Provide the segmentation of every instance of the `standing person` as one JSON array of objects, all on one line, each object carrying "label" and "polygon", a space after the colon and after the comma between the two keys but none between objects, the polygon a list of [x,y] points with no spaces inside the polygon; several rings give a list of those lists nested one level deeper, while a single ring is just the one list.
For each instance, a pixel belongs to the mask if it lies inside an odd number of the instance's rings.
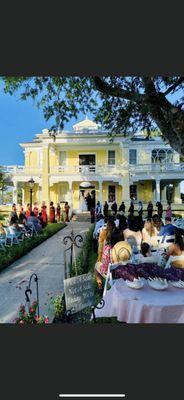
[{"label": "standing person", "polygon": [[148,215],[147,218],[150,219],[152,218],[153,210],[153,205],[151,201],[148,202],[147,211]]},{"label": "standing person", "polygon": [[64,205],[65,213],[66,216],[65,217],[65,222],[69,222],[69,213],[70,205],[69,207],[68,202],[65,202],[65,207]]},{"label": "standing person", "polygon": [[30,203],[27,204],[26,217],[29,218],[31,213],[31,208]]},{"label": "standing person", "polygon": [[41,213],[43,223],[41,224],[45,227],[46,226],[48,221],[47,212],[47,207],[44,201],[42,202]]},{"label": "standing person", "polygon": [[132,199],[130,205],[128,212],[133,215],[134,213],[134,204]]},{"label": "standing person", "polygon": [[90,211],[92,206],[92,198],[90,194],[91,193],[88,193],[86,199],[88,211]]},{"label": "standing person", "polygon": [[61,208],[59,202],[57,205],[56,212],[56,216],[57,222],[60,222],[61,216]]},{"label": "standing person", "polygon": [[166,217],[168,218],[172,218],[172,214],[171,203],[170,202],[166,203],[168,204],[166,211]]},{"label": "standing person", "polygon": [[142,201],[139,201],[138,204],[138,213],[139,217],[143,218],[142,217],[143,211],[143,206]]},{"label": "standing person", "polygon": [[163,211],[163,207],[161,202],[158,201],[156,204],[158,216],[161,218],[162,218]]},{"label": "standing person", "polygon": [[18,217],[16,204],[14,203],[13,202],[12,209],[10,216],[10,221],[13,216],[16,220],[17,221],[18,221]]},{"label": "standing person", "polygon": [[106,200],[103,207],[103,214],[105,218],[108,218],[108,212],[109,206]]},{"label": "standing person", "polygon": [[50,202],[50,213],[49,218],[51,223],[55,223],[56,222],[55,219],[55,210],[54,203],[52,202]]},{"label": "standing person", "polygon": [[36,203],[35,201],[33,210],[35,217],[38,217],[39,212],[38,207],[37,201]]},{"label": "standing person", "polygon": [[114,199],[113,205],[112,203],[111,209],[114,213],[116,217],[117,211],[117,204],[115,200]]},{"label": "standing person", "polygon": [[91,220],[92,225],[95,221],[95,209],[91,207],[90,213],[91,219]]},{"label": "standing person", "polygon": [[125,205],[123,200],[119,208],[119,211],[125,213]]},{"label": "standing person", "polygon": [[102,213],[100,201],[98,201],[96,207],[95,211],[97,219],[98,219],[100,214]]}]

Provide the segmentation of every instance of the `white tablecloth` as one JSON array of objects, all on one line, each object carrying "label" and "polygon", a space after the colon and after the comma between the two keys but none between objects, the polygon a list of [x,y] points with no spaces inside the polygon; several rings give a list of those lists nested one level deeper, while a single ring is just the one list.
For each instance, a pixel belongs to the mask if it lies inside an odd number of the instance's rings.
[{"label": "white tablecloth", "polygon": [[132,289],[128,287],[123,279],[118,279],[104,297],[105,305],[103,308],[95,311],[96,317],[117,317],[118,321],[130,323],[184,323],[184,289],[174,288],[170,283],[168,288],[162,291],[155,290],[149,287],[147,283],[140,289]]}]

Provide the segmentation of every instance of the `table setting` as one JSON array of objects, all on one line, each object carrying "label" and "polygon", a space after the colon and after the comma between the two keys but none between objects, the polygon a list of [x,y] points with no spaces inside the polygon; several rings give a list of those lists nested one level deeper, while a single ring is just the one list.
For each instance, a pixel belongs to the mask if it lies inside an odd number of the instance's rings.
[{"label": "table setting", "polygon": [[184,323],[184,269],[173,267],[166,269],[155,264],[145,264],[131,264],[121,265],[113,271],[113,284],[106,294],[103,298],[105,303],[104,307],[96,312],[96,317],[116,317],[119,322],[134,323]]}]

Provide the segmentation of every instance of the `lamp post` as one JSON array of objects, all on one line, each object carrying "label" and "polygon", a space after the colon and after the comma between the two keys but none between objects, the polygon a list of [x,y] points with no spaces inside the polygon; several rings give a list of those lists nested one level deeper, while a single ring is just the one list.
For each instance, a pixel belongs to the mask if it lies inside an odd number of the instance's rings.
[{"label": "lamp post", "polygon": [[35,182],[32,177],[28,182],[30,189],[30,209],[32,212],[32,197],[33,189]]}]

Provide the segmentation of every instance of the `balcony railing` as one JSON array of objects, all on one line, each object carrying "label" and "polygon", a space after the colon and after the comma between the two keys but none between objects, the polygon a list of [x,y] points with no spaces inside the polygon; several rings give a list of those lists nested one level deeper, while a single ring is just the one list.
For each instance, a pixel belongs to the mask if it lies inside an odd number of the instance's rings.
[{"label": "balcony railing", "polygon": [[[50,167],[49,173],[55,175],[59,174],[66,175],[72,175],[76,174],[87,175],[101,174],[108,175],[119,175],[128,170],[134,174],[144,174],[147,172],[153,173],[164,172],[177,172],[184,171],[184,163],[159,163],[141,164],[129,165],[126,163],[122,164],[110,165],[107,164],[101,165],[77,165],[73,166],[69,165],[61,166]],[[42,174],[42,168],[40,167],[31,168],[23,166],[4,166],[3,169],[7,174],[12,175],[24,175],[33,176]]]},{"label": "balcony railing", "polygon": [[141,164],[130,165],[129,167],[130,171],[134,171],[134,173],[156,172],[171,172],[184,171],[184,163],[164,163],[165,162],[161,163]]}]

